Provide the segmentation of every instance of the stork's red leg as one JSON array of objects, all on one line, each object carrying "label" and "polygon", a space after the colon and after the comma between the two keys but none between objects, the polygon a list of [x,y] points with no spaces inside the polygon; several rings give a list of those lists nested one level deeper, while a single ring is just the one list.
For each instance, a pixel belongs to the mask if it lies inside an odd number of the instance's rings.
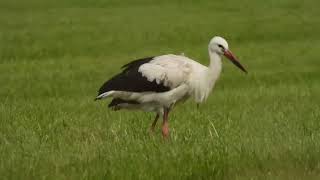
[{"label": "stork's red leg", "polygon": [[164,108],[163,120],[162,129],[162,134],[164,138],[167,138],[169,135],[169,131],[168,118],[169,110],[171,109],[167,108]]},{"label": "stork's red leg", "polygon": [[159,118],[159,114],[157,114],[152,124],[150,130],[152,134],[155,130],[155,127]]}]

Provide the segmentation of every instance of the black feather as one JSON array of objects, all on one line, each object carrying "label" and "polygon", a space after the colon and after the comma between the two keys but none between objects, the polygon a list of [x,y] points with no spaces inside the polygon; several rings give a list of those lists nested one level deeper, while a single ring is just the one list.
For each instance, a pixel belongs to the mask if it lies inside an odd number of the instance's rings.
[{"label": "black feather", "polygon": [[119,98],[114,98],[110,103],[108,106],[109,107],[113,107],[118,105],[121,104],[125,103],[130,104],[140,104],[136,101],[131,101],[123,100]]},{"label": "black feather", "polygon": [[139,66],[139,67],[143,64],[150,62],[154,57],[145,57],[147,58],[138,59],[130,62],[122,66],[121,69],[126,69],[124,70],[129,69],[131,69],[129,68],[135,66]]},{"label": "black feather", "polygon": [[138,71],[140,66],[151,61],[154,57],[149,57],[147,58],[139,59],[131,62],[127,64],[122,67],[124,70],[120,73],[116,75],[102,85],[98,92],[98,96],[106,92],[114,90],[118,91],[137,92],[163,92],[168,91],[171,89],[169,87],[165,86],[161,83],[159,84],[154,81],[150,82],[147,78],[142,76],[142,74]]}]

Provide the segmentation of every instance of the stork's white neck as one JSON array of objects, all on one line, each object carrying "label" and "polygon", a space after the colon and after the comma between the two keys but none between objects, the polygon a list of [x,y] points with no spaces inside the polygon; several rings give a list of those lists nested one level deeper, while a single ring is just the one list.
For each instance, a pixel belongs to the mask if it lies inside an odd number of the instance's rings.
[{"label": "stork's white neck", "polygon": [[221,60],[221,56],[215,53],[211,53],[209,50],[210,62],[210,64],[208,68],[205,70],[204,78],[199,81],[199,86],[196,90],[195,92],[196,96],[196,102],[204,102],[208,97],[214,86],[214,85],[220,74],[222,66]]},{"label": "stork's white neck", "polygon": [[217,79],[218,79],[222,68],[221,56],[219,54],[215,53],[209,52],[210,59],[210,63],[207,71],[208,83],[212,87]]}]

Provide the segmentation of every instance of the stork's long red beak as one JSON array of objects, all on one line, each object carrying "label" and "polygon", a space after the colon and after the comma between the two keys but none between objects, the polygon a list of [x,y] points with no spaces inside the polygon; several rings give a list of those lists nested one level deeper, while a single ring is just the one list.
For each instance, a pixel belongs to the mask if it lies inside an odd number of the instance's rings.
[{"label": "stork's long red beak", "polygon": [[230,50],[225,50],[224,52],[224,56],[228,58],[231,62],[239,68],[246,73],[247,73],[246,69],[244,68],[233,54]]}]

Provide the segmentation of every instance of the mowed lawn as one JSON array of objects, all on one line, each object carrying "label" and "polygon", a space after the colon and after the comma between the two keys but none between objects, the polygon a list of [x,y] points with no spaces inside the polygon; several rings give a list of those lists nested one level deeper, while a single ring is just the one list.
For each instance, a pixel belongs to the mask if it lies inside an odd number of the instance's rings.
[{"label": "mowed lawn", "polygon": [[[91,1],[87,0],[49,1],[31,0],[27,1],[11,0],[0,0],[0,179],[7,179],[244,179],[320,179],[320,171],[320,1],[282,0],[257,1],[251,0],[225,0],[221,1],[205,0],[196,1],[186,0],[121,0]],[[93,101],[98,89],[103,82],[119,71],[121,65],[137,58],[172,53],[182,53],[204,64],[208,64],[207,44],[214,35],[220,35],[228,40],[230,48],[250,72],[246,75],[228,61],[224,60],[223,71],[210,98],[198,110],[191,100],[173,110],[170,118],[171,138],[165,142],[162,138],[159,124],[155,136],[149,136],[148,129],[155,114],[138,112],[113,112],[106,108],[109,100],[97,102]]]}]

